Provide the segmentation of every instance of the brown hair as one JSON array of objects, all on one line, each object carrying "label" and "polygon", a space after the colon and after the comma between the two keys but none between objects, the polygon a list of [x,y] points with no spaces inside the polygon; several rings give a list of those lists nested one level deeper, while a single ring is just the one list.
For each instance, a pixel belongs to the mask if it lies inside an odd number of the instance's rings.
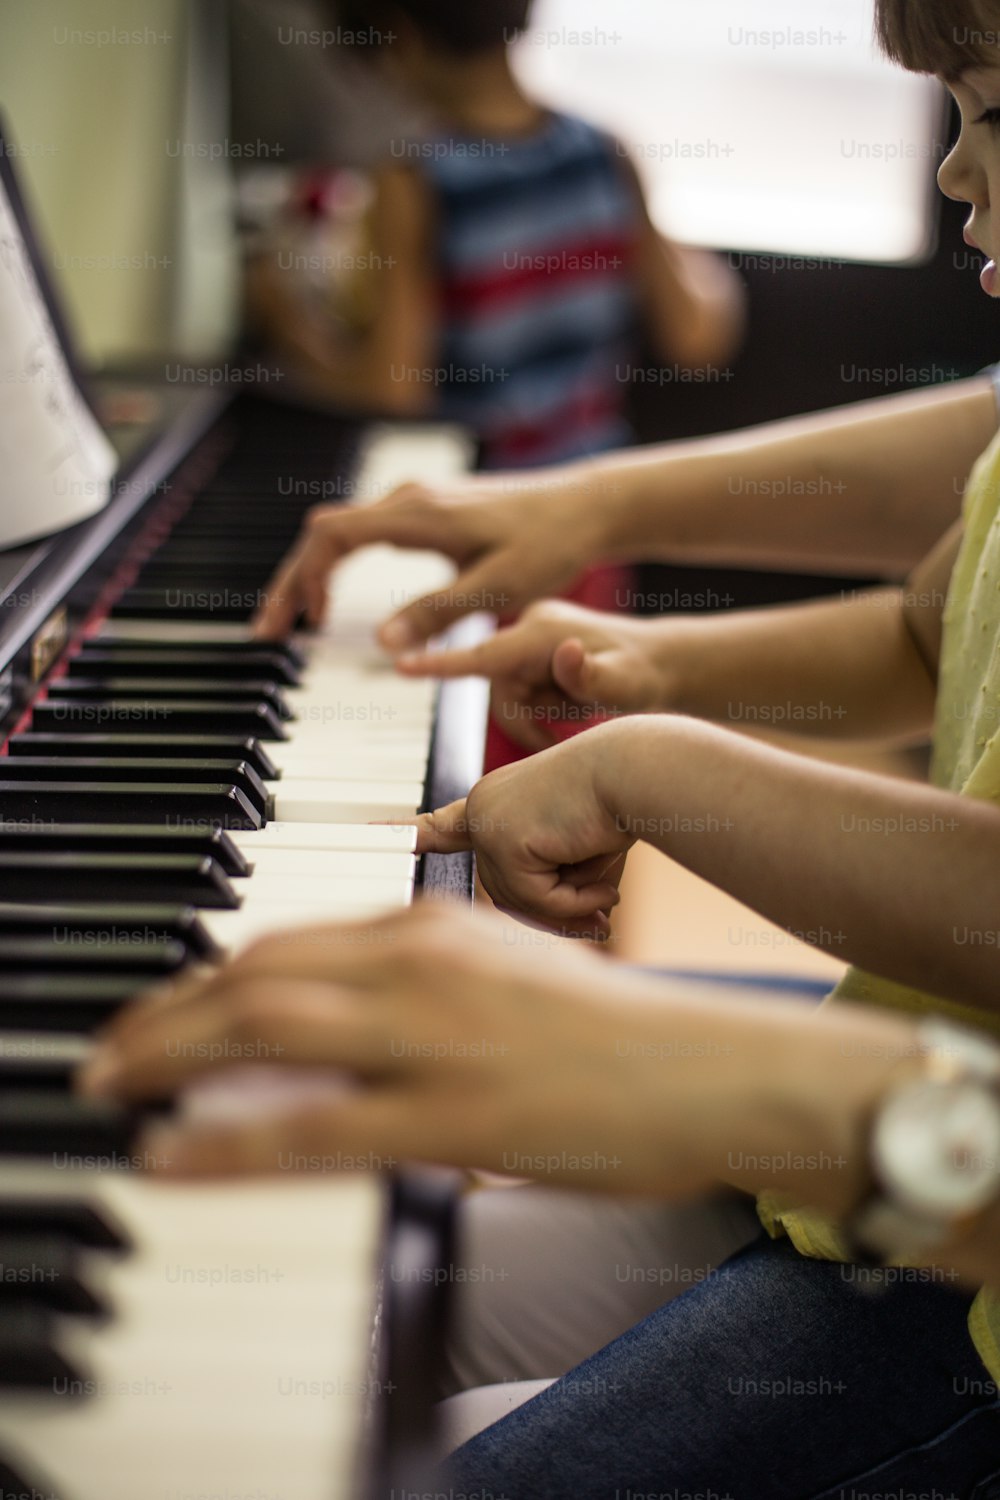
[{"label": "brown hair", "polygon": [[1000,65],[1000,7],[995,0],[875,0],[875,38],[884,56],[913,72],[937,74],[947,80],[953,80],[971,68]]},{"label": "brown hair", "polygon": [[510,44],[525,27],[532,0],[336,0],[334,10],[341,27],[352,31],[376,50],[390,37],[393,19],[403,16],[409,19],[432,44],[459,57],[474,55]]}]

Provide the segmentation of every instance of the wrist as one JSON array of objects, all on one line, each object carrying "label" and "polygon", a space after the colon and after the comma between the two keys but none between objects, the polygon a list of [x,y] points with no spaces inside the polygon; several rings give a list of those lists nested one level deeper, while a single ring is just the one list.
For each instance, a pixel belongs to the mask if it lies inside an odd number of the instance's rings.
[{"label": "wrist", "polygon": [[872,1116],[891,1079],[904,1079],[914,1066],[915,1030],[911,1023],[878,1016],[853,1015],[854,1007],[809,1017],[788,1026],[778,1014],[759,1026],[749,1041],[741,1072],[745,1093],[736,1092],[742,1126],[740,1164],[765,1161],[770,1170],[727,1171],[727,1179],[752,1190],[766,1189],[809,1204],[838,1219],[850,1213],[871,1186],[869,1139]]},{"label": "wrist", "polygon": [[639,622],[645,638],[645,647],[656,681],[656,702],[652,707],[654,712],[698,715],[698,706],[696,688],[705,676],[705,663],[699,647],[699,622],[669,617]]},{"label": "wrist", "polygon": [[648,535],[646,457],[637,463],[631,455],[611,454],[581,460],[572,467],[574,495],[577,508],[574,525],[582,524],[590,548],[588,562],[593,563],[603,559],[628,562],[658,554]]},{"label": "wrist", "polygon": [[[679,740],[688,721],[666,715],[626,715],[599,725],[572,741],[587,755],[593,796],[609,822],[621,833],[631,830],[647,829],[662,820],[665,787],[672,786],[673,777],[667,780],[662,773],[675,741]],[[634,832],[633,838],[644,837],[647,842],[659,842]]]},{"label": "wrist", "polygon": [[621,732],[636,723],[632,716],[624,719],[614,719],[597,725],[567,743],[574,751],[585,756],[592,797],[607,824],[621,831],[629,814],[628,772],[627,767],[630,749],[629,736]]}]

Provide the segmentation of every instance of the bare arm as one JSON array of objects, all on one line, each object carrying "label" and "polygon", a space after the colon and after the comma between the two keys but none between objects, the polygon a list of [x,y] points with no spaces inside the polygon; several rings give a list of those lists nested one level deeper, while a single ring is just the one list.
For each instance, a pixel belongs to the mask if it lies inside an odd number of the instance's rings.
[{"label": "bare arm", "polygon": [[999,1013],[994,957],[1000,894],[1000,808],[929,786],[835,766],[764,745],[729,730],[673,715],[619,719],[483,778],[465,800],[418,819],[421,851],[475,848],[483,885],[500,907],[566,932],[606,935],[625,853],[637,839],[649,843],[768,919],[837,957],[902,983]]},{"label": "bare arm", "polygon": [[585,566],[603,557],[671,559],[678,562],[891,574],[903,572],[925,554],[958,516],[961,492],[971,466],[997,429],[992,383],[984,377],[944,388],[887,398],[714,437],[609,455],[532,474],[496,476],[444,490],[407,485],[373,507],[318,507],[269,590],[271,602],[256,624],[259,635],[285,633],[303,606],[314,623],[321,618],[326,579],[339,558],[369,541],[435,548],[454,558],[460,570],[452,587],[400,610],[383,640],[394,651],[430,638],[471,608],[470,599],[506,596],[512,611],[562,587]]},{"label": "bare arm", "polygon": [[932,721],[942,610],[961,535],[959,522],[902,586],[799,605],[641,620],[589,611],[557,600],[533,605],[518,622],[472,648],[408,653],[399,658],[398,667],[407,674],[446,677],[481,675],[493,680],[493,711],[517,740],[535,750],[557,741],[561,722],[580,719],[580,704],[613,713],[673,710],[743,727],[760,725],[829,738],[905,738],[926,734]]},{"label": "bare arm", "polygon": [[674,684],[669,707],[721,722],[766,723],[801,732],[848,738],[893,737],[927,733],[932,723],[943,608],[962,533],[958,522],[899,588],[878,589],[837,600],[720,614],[702,620],[653,622],[652,631],[660,636],[658,654],[668,684]]},{"label": "bare arm", "polygon": [[[152,1168],[186,1176],[273,1172],[290,1156],[359,1160],[409,1158],[516,1172],[523,1153],[554,1184],[677,1197],[726,1179],[752,1191],[768,1185],[838,1216],[851,1212],[869,1188],[867,1127],[878,1099],[916,1063],[916,1027],[906,1018],[851,1006],[819,1013],[755,992],[752,1001],[706,982],[652,980],[565,948],[544,955],[511,947],[489,919],[446,910],[432,902],[365,925],[362,943],[350,927],[315,929],[268,939],[214,975],[179,984],[156,1002],[129,1006],[109,1025],[83,1080],[88,1091],[136,1099],[166,1097],[230,1060],[236,1043],[293,1067],[330,1068],[353,1075],[357,1087],[294,1112],[228,1125],[177,1115],[143,1155]],[[971,1277],[1000,1283],[1000,1204],[976,1233],[939,1259]]]},{"label": "bare arm", "polygon": [[413,373],[427,368],[434,354],[435,292],[429,269],[430,205],[423,185],[415,173],[397,167],[382,171],[377,181],[371,224],[371,264],[365,273],[376,280],[375,313],[369,328],[349,342],[337,339],[329,322],[304,300],[301,292],[278,267],[265,260],[249,269],[250,307],[277,346],[291,356],[299,370],[320,395],[347,407],[367,406],[386,412],[413,416],[429,409],[434,386]]},{"label": "bare arm", "polygon": [[968,470],[996,432],[997,416],[991,381],[981,376],[952,386],[888,397],[747,429],[739,432],[591,461],[590,482],[617,484],[620,501],[612,538],[615,555],[636,556],[636,542],[645,541],[641,554],[691,563],[806,569],[818,572],[902,573],[926,554],[957,518]]},{"label": "bare arm", "polygon": [[744,331],[746,298],[742,283],[731,268],[715,253],[677,243],[660,233],[652,223],[635,163],[626,155],[621,158],[639,204],[640,226],[637,267],[644,330],[652,346],[665,358],[687,367],[722,365],[738,348]]}]

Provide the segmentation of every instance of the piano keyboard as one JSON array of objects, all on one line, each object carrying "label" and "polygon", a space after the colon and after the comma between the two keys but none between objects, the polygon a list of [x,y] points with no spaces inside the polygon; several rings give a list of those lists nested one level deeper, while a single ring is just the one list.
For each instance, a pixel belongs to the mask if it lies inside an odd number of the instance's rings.
[{"label": "piano keyboard", "polygon": [[[412,900],[415,870],[413,818],[423,799],[435,714],[435,684],[398,679],[372,643],[372,627],[411,595],[441,585],[450,571],[438,556],[371,547],[339,569],[328,627],[283,647],[250,644],[227,599],[261,587],[296,530],[302,505],[268,527],[271,474],[257,496],[228,491],[225,468],[204,505],[197,500],[110,611],[58,667],[0,759],[0,1297],[0,1496],[23,1492],[64,1500],[192,1500],[196,1496],[331,1500],[366,1492],[366,1418],[378,1396],[371,1338],[387,1213],[381,1176],[325,1172],[254,1184],[162,1185],[129,1171],[137,1122],[126,1109],[71,1098],[66,1083],[94,1028],[139,989],[195,960],[236,953],[262,934],[296,923],[369,918]],[[445,477],[464,465],[463,446],[431,429],[372,436],[358,489],[375,495],[404,476]],[[284,1108],[320,1081],[247,1071],[200,1087],[182,1107]],[[171,602],[178,578],[190,577],[192,604]],[[219,495],[240,520],[220,528]],[[220,611],[197,603],[222,592]]]}]

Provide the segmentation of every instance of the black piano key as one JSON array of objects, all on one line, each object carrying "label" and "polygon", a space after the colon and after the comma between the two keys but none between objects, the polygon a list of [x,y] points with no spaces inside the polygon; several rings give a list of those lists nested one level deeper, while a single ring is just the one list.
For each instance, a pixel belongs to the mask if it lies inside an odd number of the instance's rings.
[{"label": "black piano key", "polygon": [[283,654],[263,648],[235,656],[207,649],[177,653],[166,647],[138,650],[133,647],[123,650],[114,645],[87,645],[68,662],[69,676],[165,677],[224,676],[232,680],[255,679],[295,687],[301,680],[301,673],[291,665]]},{"label": "black piano key", "polygon": [[[263,781],[276,779],[281,775],[260,742],[249,737],[221,738],[209,735],[163,735],[154,739],[149,735],[134,735],[111,732],[106,735],[47,734],[29,731],[9,737],[7,745],[9,757],[33,756],[132,757],[166,760],[246,762]],[[0,772],[4,763],[0,757]]]},{"label": "black piano key", "polygon": [[[161,553],[175,540],[197,540],[203,542],[203,552],[214,547],[221,555],[223,543],[227,549],[235,546],[232,511],[227,514],[224,506],[213,508],[206,507],[204,513],[190,512],[178,522]],[[300,530],[294,518],[271,514],[265,508],[240,518],[241,539],[252,544],[272,544],[280,556],[282,544],[294,540]],[[225,559],[220,555],[217,560],[221,565]],[[179,602],[174,599],[175,608]]]},{"label": "black piano key", "polygon": [[244,762],[126,757],[109,756],[105,757],[73,757],[21,756],[0,759],[0,775],[7,781],[64,781],[77,775],[82,782],[147,783],[214,783],[237,787],[263,820],[269,816],[271,796],[255,771]]},{"label": "black piano key", "polygon": [[140,635],[116,634],[106,637],[95,637],[92,644],[96,647],[111,647],[124,651],[168,650],[173,654],[181,655],[209,651],[214,655],[237,659],[264,649],[284,659],[292,670],[298,673],[306,667],[305,655],[297,647],[285,641],[248,639],[236,641],[215,641],[208,639],[164,642]]},{"label": "black piano key", "polygon": [[54,1235],[9,1235],[0,1228],[0,1316],[5,1316],[18,1303],[26,1303],[78,1316],[103,1317],[110,1311],[107,1302],[85,1283],[79,1249]]},{"label": "black piano key", "polygon": [[241,902],[226,876],[212,858],[182,855],[82,854],[78,852],[14,853],[0,850],[0,900],[53,902],[99,900],[188,904],[211,909],[235,909]]},{"label": "black piano key", "polygon": [[[126,590],[111,609],[111,618],[116,619],[194,620],[211,622],[245,623],[264,599],[263,589],[248,592],[227,589],[214,590],[192,590],[165,588],[147,588],[137,585]],[[224,527],[220,524],[220,533],[224,533]]]},{"label": "black piano key", "polygon": [[150,856],[183,854],[212,859],[227,876],[245,877],[250,874],[251,863],[225,831],[217,829],[191,829],[138,824],[124,827],[107,824],[75,824],[26,821],[19,825],[0,818],[0,851],[70,853],[127,853]]},{"label": "black piano key", "polygon": [[0,1459],[0,1500],[20,1500],[23,1496],[30,1500],[61,1500],[66,1492],[57,1493],[49,1480],[35,1470],[29,1479],[23,1467],[16,1470],[4,1459]]},{"label": "black piano key", "polygon": [[[89,1057],[93,1045],[85,1035],[47,1030],[32,1034],[22,1031],[0,1032],[0,1092],[5,1093],[11,1089],[54,1090],[66,1093],[72,1092],[74,1078],[77,1070]],[[0,1235],[7,1228],[0,1218]]]},{"label": "black piano key", "polygon": [[131,944],[138,952],[148,942],[154,945],[170,941],[180,941],[193,959],[212,959],[218,956],[218,949],[191,905],[125,902],[113,904],[94,902],[52,903],[48,905],[0,901],[0,934],[8,937],[41,938],[69,947],[84,949],[110,949]]},{"label": "black piano key", "polygon": [[232,681],[228,679],[192,676],[181,679],[146,677],[58,677],[47,685],[48,700],[95,701],[119,697],[140,697],[147,703],[156,704],[167,701],[195,701],[205,698],[213,703],[250,702],[269,705],[280,718],[292,718],[292,712],[276,684],[260,680]]},{"label": "black piano key", "polygon": [[228,561],[206,562],[203,556],[205,545],[201,537],[179,537],[168,550],[144,568],[141,579],[135,581],[145,587],[162,586],[174,581],[180,590],[207,585],[209,590],[223,586],[236,587],[240,593],[253,594],[270,576],[281,557],[281,543],[263,539],[240,549],[239,555]]},{"label": "black piano key", "polygon": [[57,1343],[57,1319],[50,1310],[28,1304],[10,1308],[5,1314],[0,1349],[0,1387],[32,1389],[48,1396],[80,1398],[92,1387],[92,1377],[86,1367],[74,1367],[59,1349]]},{"label": "black piano key", "polygon": [[129,1163],[132,1144],[142,1119],[139,1112],[111,1101],[61,1095],[42,1090],[0,1094],[0,1156],[56,1157],[55,1165],[62,1167],[89,1166],[126,1167]]},{"label": "black piano key", "polygon": [[[81,941],[69,941],[49,936],[8,935],[0,921],[0,997],[14,976],[44,974],[56,972],[95,977],[133,976],[144,975],[147,985],[157,978],[171,978],[191,960],[188,948],[175,937],[152,938],[141,944],[137,941],[104,942],[90,946]],[[8,1005],[4,1025],[9,1027],[18,1023],[10,1014]]]},{"label": "black piano key", "polygon": [[5,1232],[55,1234],[65,1241],[87,1248],[122,1253],[133,1248],[133,1242],[124,1227],[102,1204],[100,1210],[92,1203],[80,1198],[61,1197],[9,1196],[0,1191],[0,1222]]},{"label": "black piano key", "polygon": [[[0,1025],[5,1031],[31,1034],[37,1032],[89,1034],[104,1024],[124,1005],[157,980],[172,977],[185,961],[186,953],[182,943],[167,944],[172,964],[157,973],[142,969],[138,960],[134,968],[120,972],[82,973],[71,969],[61,972],[53,967],[42,967],[36,952],[41,945],[35,940],[26,940],[34,945],[35,966],[21,973],[8,965],[0,978]],[[96,962],[101,955],[97,954],[87,955]],[[8,940],[7,947],[13,946],[19,940]],[[0,954],[5,941],[0,936]]]},{"label": "black piano key", "polygon": [[248,613],[264,599],[259,585],[268,575],[271,561],[277,563],[281,557],[280,546],[276,546],[267,562],[262,565],[258,562],[251,563],[237,557],[226,563],[224,573],[221,564],[193,565],[187,560],[175,560],[171,555],[163,555],[144,569],[139,584],[146,589],[163,589],[184,597],[199,596],[209,601],[212,597],[241,599]]},{"label": "black piano key", "polygon": [[27,781],[0,778],[0,806],[4,819],[19,821],[30,819],[61,821],[143,823],[162,822],[169,826],[257,830],[265,821],[238,787],[219,783],[183,783]]},{"label": "black piano key", "polygon": [[[0,1097],[9,1098],[25,1092],[37,1096],[47,1092],[54,1097],[75,1098],[77,1071],[93,1052],[93,1040],[86,1035],[48,1030],[0,1033]],[[159,1099],[144,1099],[143,1110],[167,1114],[174,1109],[174,1101],[167,1095]],[[0,1239],[9,1230],[0,1219]]]},{"label": "black piano key", "polygon": [[252,701],[211,704],[203,700],[168,701],[152,702],[142,698],[105,699],[99,698],[78,702],[71,699],[47,700],[32,707],[32,729],[42,732],[91,733],[101,729],[111,732],[127,729],[130,733],[158,736],[189,733],[257,738],[264,741],[282,741],[289,738],[271,704]]}]

